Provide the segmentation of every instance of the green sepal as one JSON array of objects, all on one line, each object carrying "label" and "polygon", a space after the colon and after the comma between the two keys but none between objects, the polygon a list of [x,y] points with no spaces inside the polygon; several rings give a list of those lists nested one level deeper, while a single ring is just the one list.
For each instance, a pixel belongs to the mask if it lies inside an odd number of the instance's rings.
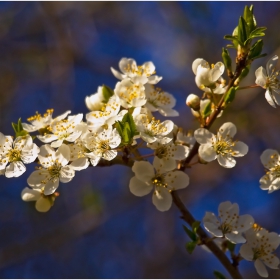
[{"label": "green sepal", "polygon": [[228,279],[220,272],[215,270],[213,273],[216,278],[219,279]]},{"label": "green sepal", "polygon": [[235,87],[231,87],[228,91],[225,96],[224,102],[226,103],[224,104],[228,104],[230,103],[234,100],[235,96],[236,89]]},{"label": "green sepal", "polygon": [[15,136],[16,138],[20,136],[25,136],[29,134],[28,132],[23,129],[21,121],[21,118],[19,118],[17,123],[12,123],[12,126],[14,130],[15,134]]},{"label": "green sepal", "polygon": [[252,32],[256,27],[256,22],[254,18],[253,11],[253,5],[250,6],[252,7],[245,6],[244,11],[244,12],[243,16],[248,26],[249,32]]},{"label": "green sepal", "polygon": [[261,54],[263,46],[263,40],[261,39],[254,43],[254,44],[250,49],[248,56],[248,59],[252,60],[256,58],[254,57],[258,57]]},{"label": "green sepal", "polygon": [[191,240],[196,241],[197,241],[197,238],[196,233],[191,230],[184,225],[183,226],[183,227],[185,231],[190,238]]},{"label": "green sepal", "polygon": [[248,74],[250,70],[250,65],[247,65],[242,71],[239,77],[239,81],[240,81],[245,78]]},{"label": "green sepal", "polygon": [[234,252],[234,251],[236,244],[234,244],[227,240],[227,247],[230,252]]},{"label": "green sepal", "polygon": [[211,101],[209,101],[209,102],[206,106],[202,112],[203,118],[204,118],[208,117],[211,113]]},{"label": "green sepal", "polygon": [[231,72],[232,67],[231,62],[232,64],[232,61],[228,51],[226,48],[222,48],[222,58],[224,63],[226,67],[226,69],[230,70]]},{"label": "green sepal", "polygon": [[110,97],[114,95],[114,91],[108,86],[104,85],[102,87],[102,92],[104,100],[104,103],[107,103],[109,101]]},{"label": "green sepal", "polygon": [[192,253],[194,250],[197,244],[197,241],[191,241],[187,243],[186,243],[185,247],[189,254],[193,254]]},{"label": "green sepal", "polygon": [[247,33],[249,33],[248,26],[244,18],[242,17],[239,18],[238,29],[238,33],[237,37],[240,43],[242,43],[239,45],[243,46],[245,45],[245,41],[247,40],[249,34]]},{"label": "green sepal", "polygon": [[192,228],[194,233],[196,234],[198,229],[200,226],[201,222],[199,221],[195,221],[194,223],[193,221]]},{"label": "green sepal", "polygon": [[239,40],[237,36],[227,35],[226,36],[225,34],[224,39],[232,41],[232,42],[234,46],[234,48],[237,48],[237,46],[242,44]]}]

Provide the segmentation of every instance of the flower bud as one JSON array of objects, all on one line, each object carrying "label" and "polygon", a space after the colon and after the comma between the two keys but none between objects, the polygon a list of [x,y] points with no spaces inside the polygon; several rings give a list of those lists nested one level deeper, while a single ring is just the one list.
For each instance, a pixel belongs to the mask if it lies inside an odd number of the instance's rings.
[{"label": "flower bud", "polygon": [[197,95],[193,94],[191,94],[187,97],[186,102],[187,106],[188,106],[195,111],[199,111],[200,107],[200,99]]}]

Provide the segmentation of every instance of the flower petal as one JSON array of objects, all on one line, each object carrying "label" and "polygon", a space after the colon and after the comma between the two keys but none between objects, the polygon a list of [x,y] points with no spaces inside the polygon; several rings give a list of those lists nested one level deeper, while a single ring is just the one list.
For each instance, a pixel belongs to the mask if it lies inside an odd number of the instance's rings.
[{"label": "flower petal", "polygon": [[59,181],[58,179],[55,181],[51,181],[53,180],[48,181],[44,188],[44,195],[50,195],[54,193],[58,187],[59,185]]},{"label": "flower petal", "polygon": [[223,136],[224,139],[227,136],[234,137],[234,135],[235,135],[237,131],[236,127],[233,123],[229,122],[227,122],[223,124],[220,128],[218,133]]},{"label": "flower petal", "polygon": [[168,190],[164,188],[159,188],[154,191],[152,199],[153,203],[159,211],[165,211],[169,210],[172,204],[172,197]]},{"label": "flower petal", "polygon": [[22,200],[27,201],[27,202],[30,201],[34,201],[38,200],[41,195],[41,190],[39,189],[31,189],[27,187],[26,187],[22,190],[21,195]]},{"label": "flower petal", "polygon": [[230,233],[226,233],[225,236],[225,238],[229,240],[231,242],[235,244],[244,243],[246,242],[246,239],[242,236],[241,232],[240,234],[238,233],[239,234]]},{"label": "flower petal", "polygon": [[266,84],[267,76],[266,70],[262,66],[260,67],[255,71],[256,79],[255,83],[263,88],[265,88]]},{"label": "flower petal", "polygon": [[40,197],[36,202],[35,207],[38,212],[45,212],[49,211],[50,207],[51,209],[52,204],[51,202],[48,198],[44,197]]},{"label": "flower petal", "polygon": [[254,253],[252,249],[251,245],[247,244],[243,244],[240,248],[240,251],[239,252],[241,256],[245,259],[249,261],[252,261],[254,257]]},{"label": "flower petal", "polygon": [[165,182],[167,183],[168,187],[168,189],[173,190],[183,189],[189,185],[189,176],[185,173],[182,171],[178,171],[177,169],[176,171],[172,171],[167,173],[165,177]]},{"label": "flower petal", "polygon": [[151,185],[149,185],[138,179],[137,178],[136,176],[135,176],[130,179],[129,188],[131,192],[132,193],[137,196],[139,196],[141,197],[150,193],[153,188],[153,186]]},{"label": "flower petal", "polygon": [[24,164],[20,161],[15,161],[17,162],[11,162],[9,166],[6,169],[5,176],[8,178],[14,177],[18,177],[22,175],[26,170],[26,168]]},{"label": "flower petal", "polygon": [[236,157],[241,157],[247,154],[248,153],[248,149],[249,149],[247,145],[244,143],[240,141],[236,142],[233,148],[234,153],[233,156]]},{"label": "flower petal", "polygon": [[59,180],[60,178],[60,182],[65,183],[66,183],[72,180],[75,175],[75,171],[72,167],[68,165],[69,166],[65,166],[61,168],[60,175]]},{"label": "flower petal", "polygon": [[267,101],[272,107],[276,108],[275,102],[273,96],[273,95],[270,89],[268,88],[265,93],[265,97]]},{"label": "flower petal", "polygon": [[140,162],[135,162],[132,168],[132,170],[135,174],[135,175],[140,181],[145,182],[150,182],[154,175],[155,175],[154,168],[151,164],[151,163],[144,161],[138,161]]},{"label": "flower petal", "polygon": [[212,146],[212,144],[206,143],[208,144],[204,144],[200,145],[198,152],[199,152],[199,156],[202,157],[200,158],[207,162],[210,162],[216,159],[217,157],[217,156],[216,152]]},{"label": "flower petal", "polygon": [[254,265],[258,273],[261,277],[268,277],[268,273],[266,268],[264,264],[260,261],[262,260],[257,259],[254,263]]},{"label": "flower petal", "polygon": [[275,162],[277,162],[279,158],[279,154],[277,150],[267,149],[262,153],[260,158],[262,163],[265,167],[269,169],[275,165]]},{"label": "flower petal", "polygon": [[226,168],[231,168],[235,166],[236,164],[236,160],[230,156],[222,156],[220,153],[217,157],[217,159],[220,165]]},{"label": "flower petal", "polygon": [[195,129],[194,136],[194,137],[198,143],[203,144],[211,143],[212,139],[213,137],[214,139],[214,134],[213,134],[208,130],[204,128],[200,128],[196,130]]}]

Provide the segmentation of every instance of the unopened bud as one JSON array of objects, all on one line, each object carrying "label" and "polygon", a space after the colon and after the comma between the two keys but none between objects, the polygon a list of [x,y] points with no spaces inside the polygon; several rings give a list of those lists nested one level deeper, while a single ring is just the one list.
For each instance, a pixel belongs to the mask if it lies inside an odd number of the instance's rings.
[{"label": "unopened bud", "polygon": [[191,94],[187,97],[186,102],[187,106],[188,106],[195,111],[199,111],[200,109],[200,99],[197,95],[193,94]]}]

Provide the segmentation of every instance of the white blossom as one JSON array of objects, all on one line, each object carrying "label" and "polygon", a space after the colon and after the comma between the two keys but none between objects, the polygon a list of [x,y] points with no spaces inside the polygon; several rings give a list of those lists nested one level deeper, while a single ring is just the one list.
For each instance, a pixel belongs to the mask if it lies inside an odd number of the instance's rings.
[{"label": "white blossom", "polygon": [[82,122],[83,116],[83,114],[78,114],[76,115],[70,116],[69,115],[67,120],[59,120],[53,121],[51,125],[48,129],[48,130],[54,134],[52,134],[38,135],[37,138],[41,141],[45,143],[49,143],[52,142],[50,147],[56,148],[60,147],[62,145],[63,141],[73,142],[80,137],[81,134],[87,130],[86,124]]},{"label": "white blossom", "polygon": [[32,132],[36,131],[40,129],[45,129],[47,128],[54,122],[60,121],[66,118],[71,112],[69,110],[64,113],[53,119],[52,117],[53,109],[48,109],[44,115],[43,116],[37,112],[36,113],[34,116],[30,117],[27,120],[32,124],[22,123],[22,125],[23,129],[28,132]]},{"label": "white blossom", "polygon": [[172,170],[176,168],[176,160],[182,160],[186,158],[189,152],[189,148],[187,146],[177,145],[176,145],[172,142],[170,142],[166,144],[162,144],[159,142],[154,142],[152,143],[148,143],[147,146],[148,147],[154,150],[154,156],[158,158],[161,165],[167,170]]},{"label": "white blossom", "polygon": [[266,65],[266,69],[263,67],[259,67],[256,71],[255,73],[256,77],[256,84],[260,86],[265,89],[266,89],[265,96],[265,97],[268,102],[272,107],[276,108],[276,105],[280,105],[280,82],[278,78],[280,72],[275,70],[275,67],[278,60],[278,56],[276,55],[275,55],[268,61]]},{"label": "white blossom", "polygon": [[234,244],[241,243],[245,243],[246,239],[242,235],[242,233],[249,229],[254,224],[254,219],[249,215],[243,215],[239,216],[239,207],[237,203],[232,204],[231,202],[227,201],[220,203],[218,211],[219,215],[217,219],[214,213],[207,212],[203,219],[203,222],[206,229],[208,231],[212,234],[217,237],[224,237]]},{"label": "white blossom", "polygon": [[236,162],[233,157],[240,157],[245,155],[248,151],[248,146],[244,143],[240,141],[233,141],[233,137],[236,133],[237,130],[235,125],[231,122],[227,122],[222,125],[216,135],[215,135],[206,129],[202,128],[197,129],[194,133],[194,137],[199,144],[201,144],[198,151],[200,158],[207,162],[210,162],[217,159],[220,165],[226,168],[231,168],[235,166]]},{"label": "white blossom", "polygon": [[103,87],[101,86],[99,86],[96,93],[93,94],[89,96],[86,96],[85,101],[87,108],[91,111],[101,111],[101,110],[104,106],[105,100],[103,94]]},{"label": "white blossom", "polygon": [[32,201],[36,201],[35,206],[36,210],[39,212],[46,212],[50,210],[50,209],[53,205],[55,200],[58,195],[58,193],[54,193],[49,195],[45,195],[44,193],[44,189],[31,189],[27,187],[23,189],[21,195],[22,200],[28,202]]},{"label": "white blossom", "polygon": [[168,171],[161,165],[159,159],[155,157],[152,165],[151,163],[144,161],[135,162],[131,170],[135,173],[135,176],[131,178],[129,185],[130,191],[135,195],[140,197],[149,194],[154,188],[152,199],[153,203],[159,211],[165,211],[169,210],[172,204],[172,200],[171,191],[181,189],[187,187],[189,183],[189,179],[188,175],[181,171],[176,170]]},{"label": "white blossom", "polygon": [[129,79],[134,83],[139,83],[143,84],[143,85],[147,83],[152,84],[156,84],[163,78],[158,76],[154,75],[156,73],[154,64],[151,62],[147,62],[145,63],[141,66],[137,66],[137,64],[135,60],[130,58],[122,58],[119,63],[119,67],[122,73],[118,71],[111,67],[111,70],[113,74],[117,79],[121,80],[125,79]]},{"label": "white blossom", "polygon": [[264,166],[266,169],[266,173],[260,180],[260,188],[263,190],[268,190],[268,194],[279,189],[280,187],[280,156],[277,150],[267,149],[262,153],[261,157],[261,161]]},{"label": "white blossom", "polygon": [[144,85],[138,82],[133,82],[129,79],[125,79],[117,83],[115,88],[114,90],[116,95],[119,97],[121,106],[128,109],[128,108],[135,107],[140,107],[144,105],[147,101],[145,93],[145,89]]},{"label": "white blossom", "polygon": [[117,155],[117,151],[114,149],[119,146],[121,142],[121,138],[117,130],[116,129],[112,129],[112,127],[108,127],[110,128],[94,133],[89,133],[87,137],[86,136],[84,142],[85,148],[89,151],[87,152],[83,152],[84,156],[89,158],[90,161],[93,166],[96,166],[100,160],[102,158],[109,161],[113,160]]},{"label": "white blossom", "polygon": [[213,63],[210,68],[210,66],[208,62],[201,58],[195,59],[192,65],[192,69],[195,75],[196,75],[195,80],[197,86],[205,92],[219,94],[224,94],[226,90],[225,83],[225,82],[221,77],[224,72],[225,68],[224,64],[222,62],[218,62],[214,65]]},{"label": "white blossom", "polygon": [[75,175],[75,171],[72,167],[68,165],[70,157],[70,149],[67,145],[63,144],[56,151],[49,145],[47,144],[40,147],[40,152],[38,158],[42,167],[32,173],[29,177],[27,181],[28,185],[33,188],[38,189],[44,188],[44,195],[50,195],[54,193],[59,186],[59,182],[66,183],[72,180]]},{"label": "white blossom", "polygon": [[156,141],[158,141],[162,143],[167,143],[171,141],[173,137],[169,137],[170,132],[172,132],[174,125],[173,121],[167,120],[163,122],[159,122],[161,121],[154,118],[149,118],[149,116],[145,114],[140,114],[135,117],[135,122],[138,132],[139,130],[140,136],[141,138],[148,143],[152,143]]},{"label": "white blossom", "polygon": [[6,136],[0,133],[0,169],[2,174],[9,178],[13,177],[17,177],[23,174],[26,170],[25,164],[33,162],[37,157],[40,150],[38,146],[33,143],[32,137],[28,135],[27,136],[17,137],[14,142],[11,136]]},{"label": "white blossom", "polygon": [[108,103],[104,104],[101,110],[89,112],[86,116],[88,127],[91,131],[95,132],[101,129],[101,130],[108,127],[108,126],[112,126],[115,122],[117,120],[121,119],[124,113],[120,113],[120,115],[118,115],[120,110],[121,103],[119,98],[115,95],[114,95],[109,99]]},{"label": "white blossom", "polygon": [[172,109],[175,105],[176,104],[176,100],[172,95],[168,93],[163,91],[161,88],[157,87],[153,86],[155,85],[146,84],[145,86],[145,90],[147,101],[145,105],[148,109],[152,112],[158,111],[161,115],[166,116],[179,116],[179,114],[176,110]]},{"label": "white blossom", "polygon": [[268,232],[267,230],[263,229],[256,231],[252,228],[245,233],[247,243],[242,245],[240,249],[240,255],[245,259],[249,261],[254,261],[255,268],[260,276],[264,277],[268,277],[268,273],[265,265],[273,269],[278,269],[279,260],[273,253],[280,244],[280,238],[278,234],[273,232]]}]

